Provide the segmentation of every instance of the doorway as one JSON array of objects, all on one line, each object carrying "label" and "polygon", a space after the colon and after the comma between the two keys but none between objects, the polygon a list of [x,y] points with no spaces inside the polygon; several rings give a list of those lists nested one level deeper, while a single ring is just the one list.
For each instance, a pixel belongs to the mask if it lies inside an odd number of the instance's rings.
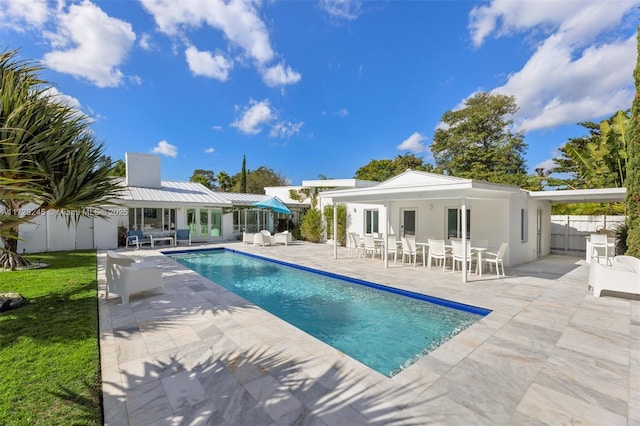
[{"label": "doorway", "polygon": [[400,236],[403,237],[416,237],[416,210],[413,208],[410,209],[401,209],[400,222]]}]

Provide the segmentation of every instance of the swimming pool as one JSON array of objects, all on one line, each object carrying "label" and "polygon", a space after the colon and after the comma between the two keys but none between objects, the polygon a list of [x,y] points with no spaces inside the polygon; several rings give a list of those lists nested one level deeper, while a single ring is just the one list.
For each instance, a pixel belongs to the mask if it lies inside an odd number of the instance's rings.
[{"label": "swimming pool", "polygon": [[388,376],[393,376],[477,321],[491,311],[485,309],[421,295],[354,279],[227,249],[165,253],[176,261],[337,349],[377,371]]}]

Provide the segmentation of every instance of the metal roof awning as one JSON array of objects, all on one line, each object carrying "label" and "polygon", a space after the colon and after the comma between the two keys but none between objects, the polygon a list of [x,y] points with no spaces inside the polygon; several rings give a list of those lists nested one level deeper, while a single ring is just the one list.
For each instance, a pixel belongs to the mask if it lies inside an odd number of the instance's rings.
[{"label": "metal roof awning", "polygon": [[598,202],[606,203],[613,202],[624,202],[626,195],[626,188],[599,188],[597,189],[560,190],[552,191],[531,191],[530,195],[533,199],[549,201],[553,203],[569,203]]}]

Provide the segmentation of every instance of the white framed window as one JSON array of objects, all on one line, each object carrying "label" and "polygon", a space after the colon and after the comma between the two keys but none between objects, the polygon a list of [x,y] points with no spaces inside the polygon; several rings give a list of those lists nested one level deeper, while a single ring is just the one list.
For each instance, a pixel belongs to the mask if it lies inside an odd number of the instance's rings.
[{"label": "white framed window", "polygon": [[364,210],[365,218],[365,234],[379,233],[379,210]]},{"label": "white framed window", "polygon": [[[462,238],[462,216],[460,208],[447,208],[447,239],[454,238]],[[466,239],[471,239],[471,213],[470,209],[466,209]]]}]

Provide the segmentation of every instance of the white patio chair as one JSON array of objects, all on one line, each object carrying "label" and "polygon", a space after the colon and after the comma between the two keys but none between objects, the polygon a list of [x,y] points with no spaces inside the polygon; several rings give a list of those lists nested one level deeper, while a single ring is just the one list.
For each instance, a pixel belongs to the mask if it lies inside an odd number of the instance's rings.
[{"label": "white patio chair", "polygon": [[389,234],[387,238],[388,246],[385,251],[386,251],[387,256],[392,255],[393,255],[394,259],[394,263],[397,263],[398,246],[396,238],[394,234]]},{"label": "white patio chair", "polygon": [[592,251],[591,256],[591,261],[595,261],[599,263],[601,257],[604,258],[606,264],[612,265],[612,260],[615,254],[615,249],[609,245],[608,236],[607,234],[591,234],[590,239]]},{"label": "white patio chair", "polygon": [[360,237],[357,233],[353,232],[349,232],[348,234],[350,241],[350,256],[354,255],[353,254],[353,251],[355,251],[357,257],[359,258],[361,250],[364,254],[364,245]]},{"label": "white patio chair", "polygon": [[495,266],[496,271],[499,279],[500,275],[500,267],[502,267],[502,276],[506,276],[504,268],[504,264],[503,262],[504,256],[508,247],[508,243],[501,243],[498,252],[485,252],[483,255],[483,263],[487,263]]},{"label": "white patio chair", "polygon": [[106,299],[109,299],[110,294],[115,293],[120,296],[123,304],[128,304],[130,294],[155,288],[162,288],[164,293],[166,289],[159,270],[156,263],[147,261],[137,262],[132,258],[120,255],[112,251],[108,251],[106,259]]},{"label": "white patio chair", "polygon": [[[456,266],[459,261],[462,271],[462,264],[465,259],[465,254],[462,245],[462,241],[457,239],[451,239],[452,251],[452,273],[456,273]],[[472,269],[472,255],[471,246],[469,242],[467,242],[466,249],[466,261],[468,265],[469,273]]]},{"label": "white patio chair", "polygon": [[445,241],[443,240],[428,239],[428,244],[429,250],[427,267],[431,270],[432,259],[436,260],[437,262],[441,262],[442,266],[443,272],[445,271],[447,252],[445,245]]},{"label": "white patio chair", "polygon": [[417,254],[415,242],[415,239],[411,238],[401,237],[402,249],[402,265],[404,265],[405,259],[407,256],[410,264],[413,257],[413,266],[416,267],[417,258]]},{"label": "white patio chair", "polygon": [[375,255],[379,248],[376,244],[372,235],[365,235],[364,238],[364,257],[366,260],[367,253],[371,252],[372,259],[374,259]]},{"label": "white patio chair", "polygon": [[274,244],[283,244],[288,247],[288,243],[292,241],[292,237],[291,233],[287,230],[288,231],[285,231],[274,234]]}]

